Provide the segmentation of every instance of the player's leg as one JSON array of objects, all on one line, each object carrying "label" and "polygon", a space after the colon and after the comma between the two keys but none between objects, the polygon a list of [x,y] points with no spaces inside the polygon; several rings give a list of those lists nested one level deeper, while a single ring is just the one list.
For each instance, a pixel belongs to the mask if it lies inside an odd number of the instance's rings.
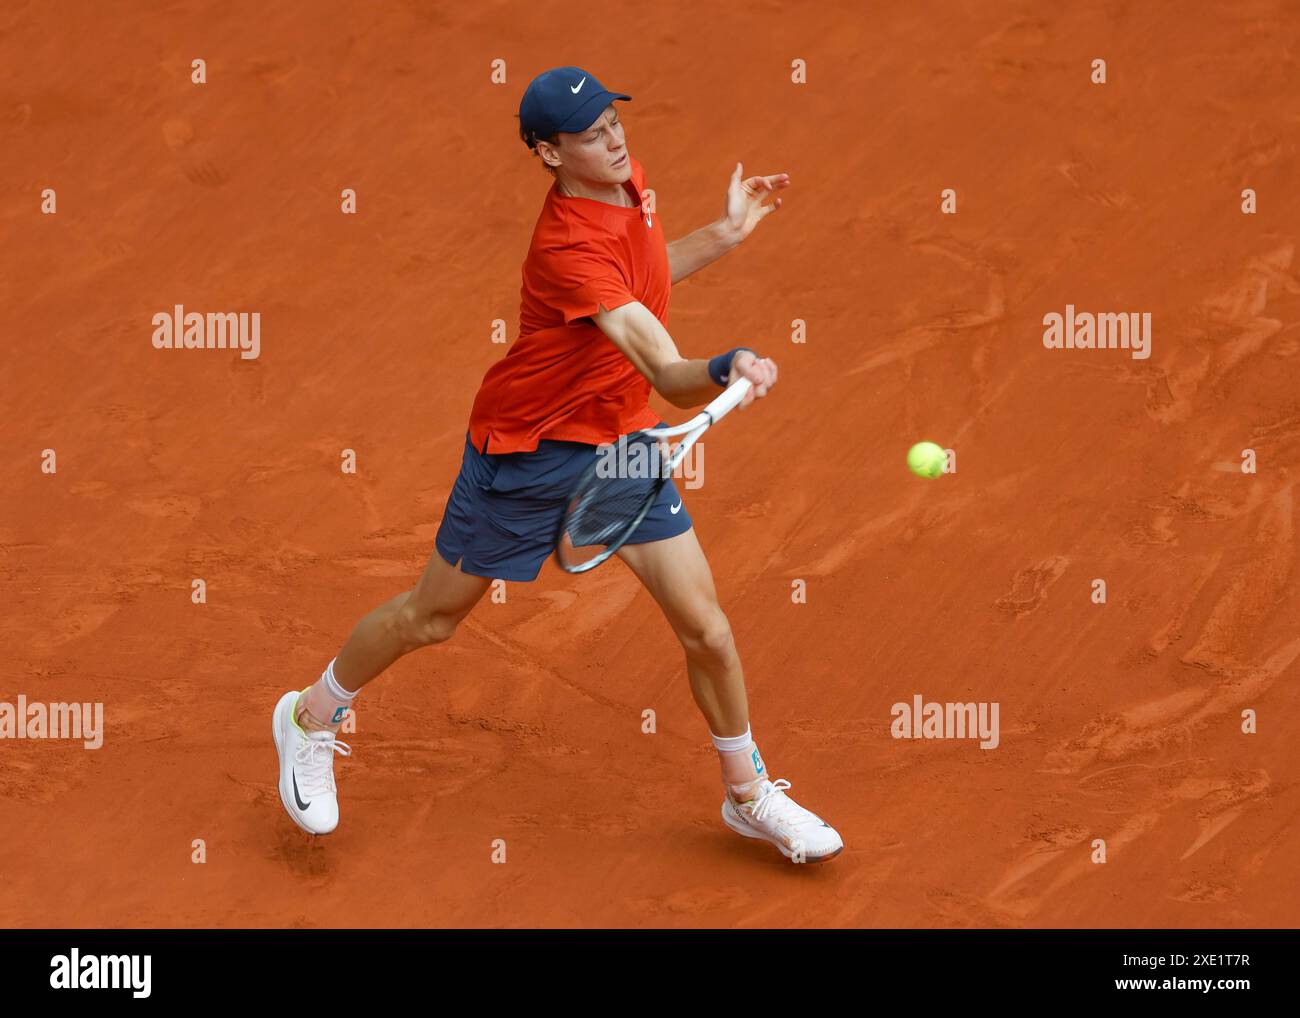
[{"label": "player's leg", "polygon": [[485,490],[498,468],[496,458],[484,456],[477,451],[466,434],[461,467],[448,498],[429,561],[416,586],[374,609],[358,623],[338,656],[327,665],[319,680],[305,691],[295,717],[306,730],[336,730],[359,690],[403,655],[421,647],[447,640],[491,584],[490,576],[509,576],[510,561],[503,561],[504,573],[484,566],[500,560],[481,557],[502,552],[490,542],[497,532],[483,523],[491,513]]},{"label": "player's leg", "polygon": [[[467,436],[461,469],[448,500],[428,564],[415,587],[373,610],[360,621],[336,659],[329,663],[319,680],[303,691],[293,690],[282,695],[273,713],[273,729],[280,765],[280,795],[285,809],[299,826],[316,835],[331,832],[338,823],[338,804],[333,772],[333,754],[349,754],[351,748],[334,737],[359,690],[403,655],[418,648],[447,640],[488,588],[494,575],[517,578],[521,567],[510,559],[511,541],[502,549],[489,540],[497,531],[482,524],[489,511],[481,503],[496,464],[475,451]],[[504,571],[493,571],[499,561]]]},{"label": "player's leg", "polygon": [[628,565],[657,602],[684,651],[688,677],[695,701],[714,735],[725,737],[743,736],[749,727],[748,707],[742,667],[729,622],[718,600],[711,571],[693,528],[676,536],[654,542],[624,545],[617,554]]},{"label": "player's leg", "polygon": [[[348,701],[365,685],[387,669],[398,658],[414,650],[448,640],[490,586],[491,579],[463,572],[459,565],[451,565],[436,549],[415,587],[374,609],[357,624],[347,642],[316,685],[308,689],[299,708],[298,720],[309,730],[336,727],[342,716],[335,716],[349,705],[337,695],[342,692]],[[330,689],[330,678],[337,689]]]},{"label": "player's leg", "polygon": [[718,601],[711,571],[693,528],[672,537],[624,546],[617,553],[656,600],[683,648],[693,695],[710,726],[713,743],[719,755],[726,794],[721,812],[725,823],[743,836],[767,840],[795,862],[823,861],[837,855],[844,845],[839,835],[825,821],[784,795],[790,784],[782,778],[772,782],[750,731],[743,671],[729,622]]},{"label": "player's leg", "polygon": [[385,603],[361,619],[336,660],[332,661],[318,681],[306,690],[285,692],[273,713],[273,732],[280,765],[279,791],[285,809],[298,826],[312,834],[328,834],[338,825],[339,809],[333,770],[334,754],[349,755],[350,747],[335,736],[358,690],[404,654],[418,648],[447,640],[492,583],[488,578],[470,575],[449,564],[436,549],[415,588]]}]

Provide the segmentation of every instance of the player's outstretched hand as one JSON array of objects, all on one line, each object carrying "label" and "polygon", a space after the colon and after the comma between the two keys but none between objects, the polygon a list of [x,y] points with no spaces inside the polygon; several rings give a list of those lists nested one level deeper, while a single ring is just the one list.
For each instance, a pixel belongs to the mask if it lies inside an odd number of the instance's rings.
[{"label": "player's outstretched hand", "polygon": [[724,220],[737,242],[744,240],[755,228],[760,221],[781,207],[781,197],[775,197],[767,204],[763,203],[777,191],[789,187],[790,179],[787,173],[752,176],[742,180],[743,166],[738,161],[729,182],[724,215]]},{"label": "player's outstretched hand", "polygon": [[777,366],[771,358],[759,358],[747,350],[742,350],[735,354],[727,380],[729,384],[744,376],[752,383],[750,391],[744,396],[738,406],[743,409],[757,398],[764,397],[776,383],[778,376]]}]

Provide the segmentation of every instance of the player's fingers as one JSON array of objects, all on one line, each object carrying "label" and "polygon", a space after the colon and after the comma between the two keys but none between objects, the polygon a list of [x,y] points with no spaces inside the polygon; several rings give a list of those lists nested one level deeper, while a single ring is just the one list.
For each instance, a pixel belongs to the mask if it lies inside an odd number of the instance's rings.
[{"label": "player's fingers", "polygon": [[746,368],[742,375],[751,383],[740,404],[745,406],[752,402],[759,394],[758,389],[764,382],[764,374],[759,361],[752,361]]}]

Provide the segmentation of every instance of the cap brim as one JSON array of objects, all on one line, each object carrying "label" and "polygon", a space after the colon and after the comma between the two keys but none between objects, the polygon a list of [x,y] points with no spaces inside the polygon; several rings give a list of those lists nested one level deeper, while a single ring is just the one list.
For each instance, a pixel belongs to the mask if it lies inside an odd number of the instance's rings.
[{"label": "cap brim", "polygon": [[563,133],[578,133],[589,128],[613,100],[631,101],[632,97],[625,94],[604,91],[595,93],[562,124],[556,129]]}]

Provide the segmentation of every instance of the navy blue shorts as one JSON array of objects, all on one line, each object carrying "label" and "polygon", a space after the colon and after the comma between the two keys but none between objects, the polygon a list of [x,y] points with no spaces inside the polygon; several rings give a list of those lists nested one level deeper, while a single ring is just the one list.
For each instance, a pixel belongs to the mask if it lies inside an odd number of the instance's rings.
[{"label": "navy blue shorts", "polygon": [[[467,432],[462,465],[446,507],[435,541],[437,550],[447,562],[472,575],[515,581],[534,581],[545,559],[554,552],[556,535],[569,493],[581,474],[598,456],[597,446],[569,441],[541,440],[536,451],[504,454],[483,454],[474,448]],[[653,506],[626,543],[635,544],[661,540],[682,534],[692,528],[692,521],[670,477]]]}]

